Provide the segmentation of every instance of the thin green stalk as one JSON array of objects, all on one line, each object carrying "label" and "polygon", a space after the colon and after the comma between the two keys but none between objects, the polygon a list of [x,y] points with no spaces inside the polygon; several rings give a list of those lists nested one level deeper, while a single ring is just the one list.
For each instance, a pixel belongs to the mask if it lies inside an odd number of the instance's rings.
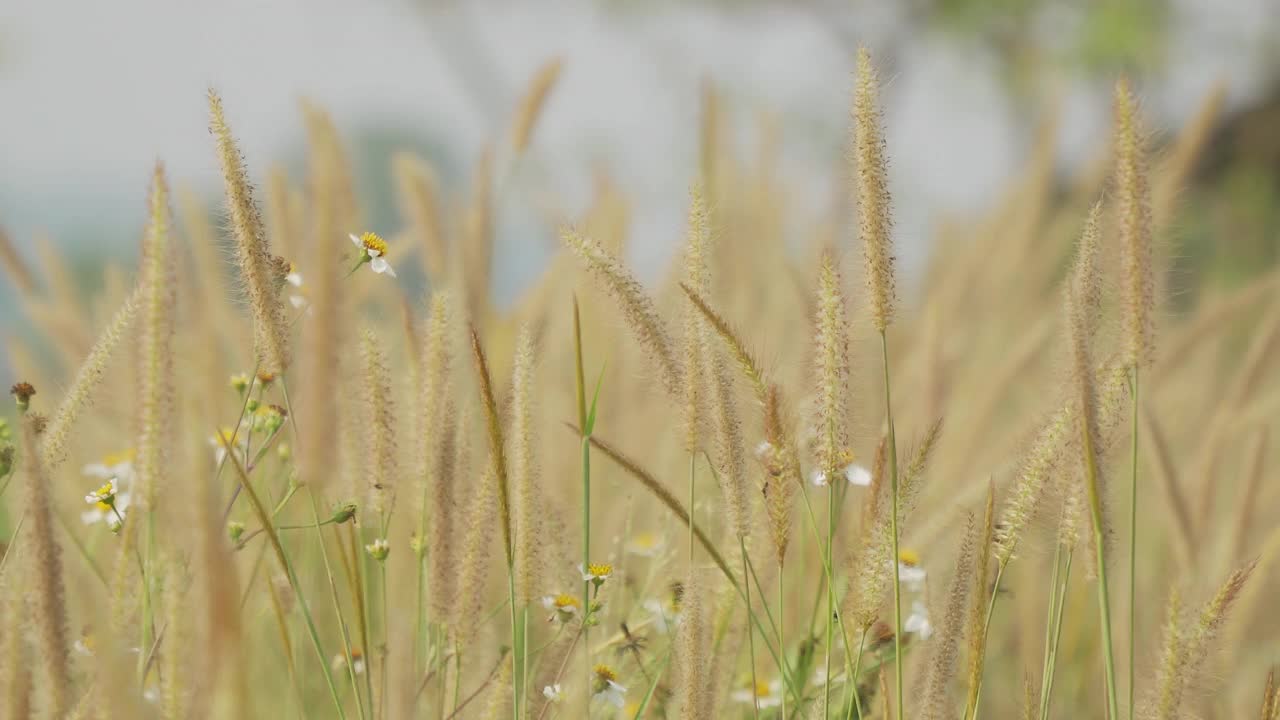
[{"label": "thin green stalk", "polygon": [[[781,559],[778,563],[777,593],[778,607],[778,616],[776,624],[776,631],[778,642],[778,652],[785,665],[787,655],[784,634],[785,617],[784,612],[784,565]],[[781,708],[781,718],[788,717],[787,710],[786,693],[783,693]]]},{"label": "thin green stalk", "polygon": [[[579,423],[578,427],[582,430],[581,449],[582,477],[582,517],[583,521],[582,566],[584,575],[591,562],[590,551],[590,437],[592,429],[588,422],[586,403],[583,351],[579,305],[575,296],[573,302],[573,320],[575,355],[575,388]],[[591,655],[588,627],[584,624],[583,628],[585,679],[585,716],[590,718],[591,682]],[[582,594],[582,610],[585,618],[590,611],[589,580],[584,579]]]},{"label": "thin green stalk", "polygon": [[1000,592],[1000,584],[1008,561],[998,563],[996,576],[988,606],[986,616],[982,628],[979,648],[978,673],[970,701],[972,713],[966,712],[966,717],[977,720],[985,661],[986,646],[989,630],[994,611]]},{"label": "thin green stalk", "polygon": [[363,653],[366,659],[364,677],[366,698],[372,715],[374,706],[374,698],[372,682],[373,666],[372,646],[370,639],[369,605],[367,595],[367,586],[363,577],[363,564],[354,521],[348,524],[348,542],[351,555],[351,565],[347,567],[346,555],[341,548],[341,536],[336,526],[334,532],[339,544],[339,552],[348,573],[353,601],[355,603]]},{"label": "thin green stalk", "polygon": [[1134,718],[1136,607],[1136,557],[1138,462],[1139,368],[1136,364],[1132,370],[1132,390],[1133,394],[1132,409],[1131,450],[1130,517],[1129,552],[1129,654],[1128,681],[1128,718]]},{"label": "thin green stalk", "polygon": [[866,632],[864,629],[859,635],[859,644],[851,675],[847,680],[853,696],[854,706],[858,720],[861,720],[863,716],[857,684],[862,659],[865,646],[865,640]]},{"label": "thin green stalk", "polygon": [[[306,602],[301,586],[280,540],[271,523],[267,510],[251,485],[248,477],[238,460],[233,457],[231,462],[235,467],[242,488],[248,496],[260,522],[266,530],[281,567],[285,570],[305,620],[314,649],[340,720],[345,720],[346,715],[331,675],[327,669],[327,660],[312,616]],[[327,554],[322,543],[321,547],[328,567]],[[315,511],[314,496],[312,495],[313,515]],[[345,635],[345,625],[343,631]]]},{"label": "thin green stalk", "polygon": [[[758,720],[759,716],[758,681],[756,671],[754,633],[749,620],[747,625],[749,644],[750,662],[752,685],[752,696],[753,716]],[[739,536],[743,567],[746,605],[748,612],[748,619],[752,615],[750,583],[745,582],[749,576],[747,560],[747,554],[744,537]],[[780,672],[785,672],[784,669],[780,667]]]},{"label": "thin green stalk", "polygon": [[519,629],[517,617],[517,606],[515,598],[514,573],[514,566],[509,561],[508,566],[508,584],[512,641],[512,649],[511,653],[513,666],[512,677],[512,706],[513,720],[519,720],[520,712],[520,689],[519,676],[515,671],[515,665],[519,657]]},{"label": "thin green stalk", "polygon": [[891,487],[891,507],[892,563],[894,570],[893,582],[895,630],[894,639],[895,650],[896,714],[898,720],[902,720],[905,716],[903,680],[903,659],[901,643],[902,629],[902,610],[900,577],[898,561],[899,553],[899,531],[898,527],[899,505],[899,481],[895,431],[892,413],[890,375],[886,333],[882,330],[880,334],[881,338],[886,420],[888,432]]},{"label": "thin green stalk", "polygon": [[[335,613],[342,636],[347,669],[356,702],[359,717],[364,719],[365,712],[359,684],[355,673],[351,639],[341,605],[336,582],[333,575],[319,519],[314,491],[308,485],[308,494],[311,504],[316,536],[321,550],[324,564],[331,591],[331,595]],[[338,539],[338,550],[345,566],[347,562],[344,550],[341,545],[341,537],[335,528],[335,534]],[[352,592],[359,604],[359,591]],[[370,662],[366,662],[366,679],[368,676]],[[363,612],[359,612],[361,625],[363,625]],[[351,568],[347,568],[349,580]]]},{"label": "thin green stalk", "polygon": [[522,608],[521,624],[523,633],[522,642],[522,650],[523,654],[521,668],[520,685],[523,698],[522,706],[522,714],[527,717],[528,713],[529,662],[529,608],[527,602]]},{"label": "thin green stalk", "polygon": [[[833,583],[827,582],[827,590],[826,594],[827,604],[825,623],[826,627],[824,700],[823,711],[825,717],[829,716],[830,705],[831,669],[831,648],[833,636],[834,594]],[[825,566],[830,568],[832,557],[832,545],[834,533],[835,515],[835,484],[834,477],[829,477],[827,482],[829,496],[827,534],[825,552]]]},{"label": "thin green stalk", "polygon": [[1120,718],[1119,714],[1109,600],[1108,580],[1105,562],[1103,524],[1100,492],[1098,485],[1098,471],[1091,430],[1086,417],[1081,417],[1082,440],[1090,508],[1092,519],[1093,541],[1096,557],[1098,580],[1097,588],[1102,639],[1104,648],[1104,667],[1107,683],[1107,698],[1110,718]]},{"label": "thin green stalk", "polygon": [[1062,583],[1057,602],[1056,616],[1053,623],[1053,645],[1044,682],[1041,712],[1041,720],[1048,720],[1050,712],[1052,691],[1054,683],[1057,656],[1060,645],[1063,615],[1074,551],[1070,549],[1067,552]]},{"label": "thin green stalk", "polygon": [[380,676],[379,699],[377,717],[386,718],[386,701],[389,673],[386,660],[389,634],[388,592],[387,573],[385,561],[379,561],[380,581],[382,636],[383,642],[380,651]]},{"label": "thin green stalk", "polygon": [[1046,605],[1047,605],[1045,626],[1044,655],[1042,663],[1040,708],[1043,713],[1045,691],[1044,687],[1047,683],[1048,672],[1053,641],[1053,622],[1057,605],[1061,565],[1062,543],[1055,543],[1055,549],[1050,584],[1050,592]]}]

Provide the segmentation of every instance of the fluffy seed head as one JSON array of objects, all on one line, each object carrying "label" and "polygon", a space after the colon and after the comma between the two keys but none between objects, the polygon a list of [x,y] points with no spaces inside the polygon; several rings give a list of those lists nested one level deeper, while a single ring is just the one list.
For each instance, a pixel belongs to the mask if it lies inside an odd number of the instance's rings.
[{"label": "fluffy seed head", "polygon": [[853,155],[860,234],[863,246],[872,318],[877,329],[884,332],[893,317],[895,296],[894,260],[891,240],[892,222],[890,212],[890,198],[887,182],[887,165],[881,113],[878,103],[878,79],[867,48],[860,48],[857,60],[857,73],[853,107]]},{"label": "fluffy seed head", "polygon": [[394,490],[392,484],[396,476],[396,460],[395,421],[389,370],[385,354],[377,338],[372,331],[366,330],[362,338],[362,346],[365,413],[364,422],[365,427],[364,440],[366,452],[365,472],[368,483],[369,509],[384,521],[390,511]]},{"label": "fluffy seed head", "polygon": [[823,253],[819,270],[815,335],[816,392],[813,431],[817,441],[817,464],[829,479],[836,477],[845,463],[841,463],[842,455],[848,448],[847,422],[845,410],[849,392],[848,333],[845,302],[839,274],[832,253],[828,250]]},{"label": "fluffy seed head", "polygon": [[255,354],[260,368],[273,373],[287,369],[290,360],[288,323],[281,296],[288,264],[283,269],[271,253],[259,210],[252,195],[252,188],[241,152],[225,120],[221,98],[211,88],[207,94],[211,117],[210,129],[215,138],[226,191],[228,210],[236,241],[236,252],[240,272],[253,314],[254,324]]},{"label": "fluffy seed head", "polygon": [[1135,100],[1126,80],[1118,81],[1115,92],[1115,187],[1122,253],[1125,354],[1127,364],[1132,367],[1149,363],[1153,354],[1155,289],[1152,262],[1152,239],[1150,202],[1143,134]]}]

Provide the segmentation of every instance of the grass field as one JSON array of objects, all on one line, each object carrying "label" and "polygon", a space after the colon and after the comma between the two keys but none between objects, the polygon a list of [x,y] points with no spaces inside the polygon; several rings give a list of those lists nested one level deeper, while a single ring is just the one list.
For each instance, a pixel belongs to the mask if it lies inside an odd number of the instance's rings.
[{"label": "grass field", "polygon": [[[556,228],[563,246],[534,286],[508,309],[491,303],[495,205],[529,148],[561,65],[547,64],[461,198],[447,197],[424,160],[402,153],[393,164],[402,223],[396,228],[366,228],[339,134],[323,108],[304,107],[309,151],[305,178],[277,176],[255,189],[232,129],[245,110],[209,91],[211,145],[225,176],[225,222],[211,224],[198,199],[171,191],[162,165],[139,195],[139,265],[102,268],[102,291],[87,298],[56,251],[31,268],[7,239],[0,257],[35,335],[6,338],[16,404],[0,431],[0,491],[5,547],[0,573],[0,718],[965,718],[1280,718],[1274,595],[1280,536],[1273,425],[1280,405],[1280,273],[1273,267],[1179,296],[1174,220],[1221,98],[1166,142],[1155,142],[1128,82],[1116,83],[1114,126],[1077,178],[1056,175],[1050,119],[1019,176],[983,217],[943,227],[919,282],[899,281],[878,78],[864,50],[853,81],[846,179],[831,215],[800,217],[775,171],[777,139],[766,132],[745,159],[726,141],[714,91],[705,95],[699,175],[689,179],[688,233],[669,270],[645,285],[628,268],[629,223],[627,198],[602,178],[589,211]],[[426,296],[405,290],[396,268],[426,275]],[[1224,226],[1216,252],[1235,252]]]}]

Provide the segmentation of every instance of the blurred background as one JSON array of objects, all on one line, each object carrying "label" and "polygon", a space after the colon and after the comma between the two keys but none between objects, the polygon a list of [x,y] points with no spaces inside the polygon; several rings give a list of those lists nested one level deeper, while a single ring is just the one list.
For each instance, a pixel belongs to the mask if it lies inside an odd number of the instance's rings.
[{"label": "blurred background", "polygon": [[[1066,185],[1089,161],[1106,155],[1110,88],[1121,71],[1136,78],[1157,146],[1218,97],[1209,146],[1169,228],[1177,244],[1182,298],[1209,281],[1232,282],[1275,262],[1280,211],[1280,20],[1274,0],[997,0],[725,2],[641,2],[628,0],[438,3],[405,0],[170,3],[157,0],[121,0],[111,3],[14,1],[0,6],[0,225],[30,263],[46,242],[68,251],[82,288],[92,294],[107,258],[131,268],[143,219],[146,187],[153,160],[163,159],[173,183],[218,209],[221,189],[206,120],[205,88],[219,89],[258,185],[277,167],[301,181],[304,100],[330,110],[351,153],[368,227],[390,235],[400,226],[390,162],[395,150],[416,151],[434,165],[444,198],[462,199],[483,147],[500,140],[535,71],[553,57],[563,60],[562,72],[538,124],[528,157],[499,179],[493,278],[499,308],[533,280],[554,248],[555,222],[582,213],[602,177],[618,188],[629,204],[629,259],[643,276],[654,278],[680,239],[688,184],[696,175],[704,89],[713,88],[727,136],[741,156],[773,152],[795,217],[816,217],[839,206],[852,56],[861,42],[873,47],[888,83],[884,91],[899,242],[909,283],[941,223],[986,211],[1024,165],[1039,130],[1052,122],[1056,181]],[[7,335],[19,324],[8,279],[0,279],[0,321]],[[1228,258],[1207,241],[1211,225],[1234,246]]]}]

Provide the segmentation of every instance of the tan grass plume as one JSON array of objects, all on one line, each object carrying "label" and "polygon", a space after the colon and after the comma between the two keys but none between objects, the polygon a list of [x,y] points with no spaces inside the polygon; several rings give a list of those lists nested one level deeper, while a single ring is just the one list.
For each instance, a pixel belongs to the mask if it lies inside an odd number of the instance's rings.
[{"label": "tan grass plume", "polygon": [[891,238],[892,225],[881,111],[878,103],[879,81],[868,50],[864,47],[859,49],[853,107],[853,159],[860,224],[859,231],[863,246],[871,312],[875,327],[882,333],[893,318],[895,297],[894,260]]},{"label": "tan grass plume", "polygon": [[1124,346],[1126,364],[1131,367],[1148,364],[1153,356],[1155,289],[1152,259],[1151,215],[1143,132],[1136,101],[1126,80],[1120,79],[1115,89],[1115,187],[1122,253]]},{"label": "tan grass plume", "polygon": [[511,130],[511,145],[513,153],[517,156],[522,155],[528,147],[536,122],[540,116],[550,94],[554,88],[560,75],[563,65],[561,58],[553,58],[542,65],[535,74],[518,108]]},{"label": "tan grass plume", "polygon": [[150,203],[150,221],[143,242],[138,331],[139,385],[137,395],[139,408],[136,471],[138,493],[142,509],[154,510],[161,477],[167,472],[174,425],[175,384],[173,363],[175,255],[167,188],[162,167],[157,164],[153,176]]},{"label": "tan grass plume", "polygon": [[221,97],[210,88],[208,95],[211,118],[210,127],[217,144],[217,152],[224,179],[231,223],[234,231],[239,269],[254,319],[255,356],[261,372],[282,373],[290,364],[290,349],[288,323],[281,295],[288,269],[288,262],[271,254],[261,215],[252,194],[252,188],[241,152],[225,120]]}]

